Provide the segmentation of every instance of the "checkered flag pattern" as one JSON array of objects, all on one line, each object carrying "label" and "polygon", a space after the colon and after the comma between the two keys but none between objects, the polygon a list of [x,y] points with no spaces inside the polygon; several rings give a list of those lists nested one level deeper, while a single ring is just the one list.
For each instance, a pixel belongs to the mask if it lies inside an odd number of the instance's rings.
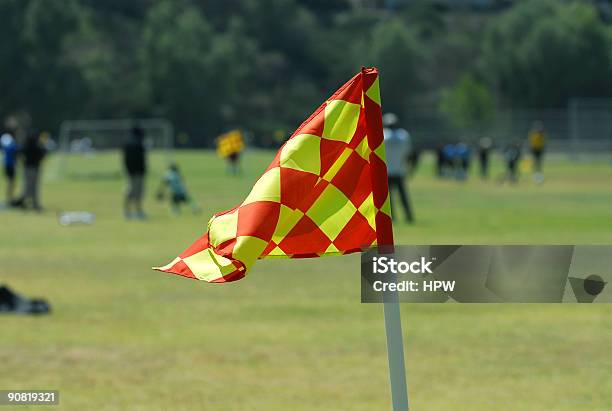
[{"label": "checkered flag pattern", "polygon": [[209,282],[227,282],[241,279],[259,258],[300,258],[347,254],[375,245],[392,245],[393,241],[382,126],[378,71],[374,68],[363,68],[360,72],[339,89],[306,120],[280,149],[272,163],[256,183],[244,201],[234,208],[213,216],[208,223],[208,231],[168,265],[155,269]]},{"label": "checkered flag pattern", "polygon": [[234,154],[237,154],[243,151],[244,147],[244,142],[241,130],[232,130],[228,132],[219,136],[216,141],[217,143],[217,153],[221,158],[226,158]]}]

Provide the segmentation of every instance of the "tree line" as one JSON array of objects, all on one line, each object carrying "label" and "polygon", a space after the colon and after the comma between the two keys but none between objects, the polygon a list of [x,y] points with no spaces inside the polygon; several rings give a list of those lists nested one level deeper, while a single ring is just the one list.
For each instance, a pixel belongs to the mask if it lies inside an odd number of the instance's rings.
[{"label": "tree line", "polygon": [[0,5],[3,39],[0,45],[0,116],[13,116],[40,129],[56,130],[62,120],[132,117],[166,117],[196,145],[210,145],[216,135],[234,126],[252,130],[260,143],[271,143],[274,135],[287,135],[331,92],[362,66],[379,66],[384,109],[400,115],[418,107],[441,111],[458,129],[491,121],[499,107],[542,108],[564,108],[571,97],[609,97],[612,90],[612,32],[593,3],[586,1],[525,0],[501,9],[479,11],[441,7],[433,1],[414,1],[391,11],[373,4],[366,7],[350,0],[93,0],[1,0]]}]

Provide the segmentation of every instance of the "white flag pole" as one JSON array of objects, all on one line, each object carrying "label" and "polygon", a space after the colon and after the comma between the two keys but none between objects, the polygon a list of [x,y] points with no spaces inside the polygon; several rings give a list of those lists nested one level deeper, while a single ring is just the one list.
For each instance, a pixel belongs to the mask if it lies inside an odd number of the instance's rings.
[{"label": "white flag pole", "polygon": [[403,341],[401,324],[400,309],[397,292],[385,293],[386,297],[384,304],[384,315],[387,345],[388,359],[393,411],[408,411],[408,401],[406,377],[403,346]]}]

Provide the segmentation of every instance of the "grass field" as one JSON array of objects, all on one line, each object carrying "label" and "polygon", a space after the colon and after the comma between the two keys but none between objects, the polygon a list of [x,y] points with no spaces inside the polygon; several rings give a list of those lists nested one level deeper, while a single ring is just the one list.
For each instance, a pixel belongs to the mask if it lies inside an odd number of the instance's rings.
[{"label": "grass field", "polygon": [[[153,189],[162,171],[163,157],[154,155],[148,183],[148,222],[124,222],[120,208],[123,183],[120,179],[49,179],[43,190],[44,213],[0,212],[0,281],[27,295],[48,297],[53,306],[53,315],[40,318],[0,316],[0,389],[60,389],[62,410],[390,410],[385,340],[381,305],[360,304],[358,255],[295,261],[261,261],[242,282],[216,286],[151,271],[149,267],[170,261],[204,231],[209,215],[238,204],[273,157],[273,152],[251,152],[246,157],[244,178],[226,177],[223,163],[210,152],[177,152],[190,189],[204,209],[201,216],[170,217],[167,205],[153,201]],[[412,410],[610,410],[612,401],[612,307],[605,305],[402,305],[409,392]],[[396,242],[406,244],[455,243],[612,244],[612,168],[609,158],[571,164],[566,157],[552,157],[547,165],[547,183],[537,187],[528,177],[512,187],[473,178],[465,183],[434,180],[431,159],[426,157],[410,187],[418,224],[395,226]],[[70,159],[69,172],[92,173],[114,171],[119,165],[118,155],[99,155],[92,158]],[[58,210],[91,210],[98,217],[94,226],[59,227],[54,211]],[[46,166],[50,176],[58,160],[51,158]]]}]

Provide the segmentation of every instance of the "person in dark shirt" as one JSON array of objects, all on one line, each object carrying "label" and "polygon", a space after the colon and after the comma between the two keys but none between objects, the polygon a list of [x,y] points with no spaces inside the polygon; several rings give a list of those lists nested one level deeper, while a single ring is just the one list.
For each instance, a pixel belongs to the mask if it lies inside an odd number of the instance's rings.
[{"label": "person in dark shirt", "polygon": [[146,217],[142,205],[142,201],[144,190],[144,181],[147,169],[146,164],[146,153],[144,145],[144,130],[138,126],[134,126],[132,130],[130,141],[123,147],[123,162],[128,178],[128,184],[124,199],[124,214],[126,219],[145,219]]},{"label": "person in dark shirt", "polygon": [[482,179],[487,179],[489,175],[489,170],[490,164],[489,160],[490,154],[491,148],[492,150],[493,143],[492,139],[488,137],[484,137],[480,139],[479,144],[478,150],[480,170],[480,175]]},{"label": "person in dark shirt", "polygon": [[520,142],[512,142],[506,149],[504,153],[504,157],[506,162],[506,171],[505,175],[502,175],[500,179],[501,182],[508,181],[515,184],[518,180],[518,165],[520,161],[521,157],[521,146]]},{"label": "person in dark shirt", "polygon": [[47,152],[40,143],[39,138],[37,134],[32,133],[28,137],[20,153],[24,164],[24,188],[21,197],[14,201],[12,205],[18,207],[26,208],[30,206],[35,210],[40,211],[42,210],[39,199],[40,166]]},{"label": "person in dark shirt", "polygon": [[444,177],[445,161],[446,161],[444,151],[444,145],[439,143],[436,147],[436,176],[440,178]]}]

